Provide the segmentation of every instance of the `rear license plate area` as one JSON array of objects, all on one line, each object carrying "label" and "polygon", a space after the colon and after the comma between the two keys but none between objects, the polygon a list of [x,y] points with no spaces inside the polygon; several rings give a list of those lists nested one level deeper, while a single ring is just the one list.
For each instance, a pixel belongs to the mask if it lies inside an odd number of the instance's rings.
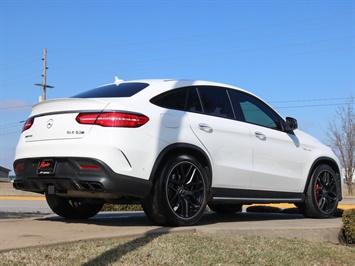
[{"label": "rear license plate area", "polygon": [[44,159],[40,161],[37,168],[37,174],[40,175],[54,175],[55,173],[57,163],[58,162],[52,159]]}]

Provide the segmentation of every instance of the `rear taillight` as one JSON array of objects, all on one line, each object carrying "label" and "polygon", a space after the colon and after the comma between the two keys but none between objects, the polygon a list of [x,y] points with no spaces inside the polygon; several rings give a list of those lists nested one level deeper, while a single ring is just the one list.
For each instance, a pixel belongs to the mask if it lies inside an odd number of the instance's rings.
[{"label": "rear taillight", "polygon": [[81,124],[86,124],[99,125],[105,127],[133,127],[131,128],[139,127],[143,125],[149,121],[149,119],[146,115],[132,113],[114,112],[104,112],[102,113],[79,113],[76,118],[76,121]]},{"label": "rear taillight", "polygon": [[19,163],[17,164],[16,164],[14,168],[15,172],[15,174],[24,170],[24,163]]},{"label": "rear taillight", "polygon": [[101,170],[101,167],[98,165],[92,162],[86,161],[77,161],[78,164],[81,170]]},{"label": "rear taillight", "polygon": [[26,131],[27,130],[32,126],[34,122],[34,118],[30,118],[28,119],[27,119],[23,127],[22,132]]}]

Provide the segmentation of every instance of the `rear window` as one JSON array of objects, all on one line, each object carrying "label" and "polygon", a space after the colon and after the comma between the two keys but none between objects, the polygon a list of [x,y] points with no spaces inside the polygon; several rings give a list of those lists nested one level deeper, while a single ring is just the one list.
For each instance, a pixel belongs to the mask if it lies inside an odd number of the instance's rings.
[{"label": "rear window", "polygon": [[70,98],[98,98],[119,97],[130,97],[147,87],[150,84],[144,83],[135,82],[133,83],[122,83],[117,86],[117,85],[113,84],[100,87],[92,89],[88,91],[83,92],[73,96]]}]

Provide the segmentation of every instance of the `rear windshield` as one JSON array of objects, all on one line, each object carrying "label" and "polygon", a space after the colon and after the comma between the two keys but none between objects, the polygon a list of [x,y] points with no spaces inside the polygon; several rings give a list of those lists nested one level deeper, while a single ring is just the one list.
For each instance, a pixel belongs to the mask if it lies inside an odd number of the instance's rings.
[{"label": "rear windshield", "polygon": [[117,85],[113,84],[100,87],[83,92],[73,96],[70,98],[98,98],[119,97],[128,97],[132,96],[147,87],[150,84],[144,83],[135,82],[133,83],[122,83],[117,86]]}]

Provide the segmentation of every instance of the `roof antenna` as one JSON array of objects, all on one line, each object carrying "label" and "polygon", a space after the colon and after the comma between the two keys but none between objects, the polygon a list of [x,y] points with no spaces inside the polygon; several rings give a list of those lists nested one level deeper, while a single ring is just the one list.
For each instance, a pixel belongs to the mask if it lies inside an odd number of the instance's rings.
[{"label": "roof antenna", "polygon": [[121,84],[121,83],[125,81],[120,79],[116,76],[115,75],[115,79],[114,84],[117,86]]}]

